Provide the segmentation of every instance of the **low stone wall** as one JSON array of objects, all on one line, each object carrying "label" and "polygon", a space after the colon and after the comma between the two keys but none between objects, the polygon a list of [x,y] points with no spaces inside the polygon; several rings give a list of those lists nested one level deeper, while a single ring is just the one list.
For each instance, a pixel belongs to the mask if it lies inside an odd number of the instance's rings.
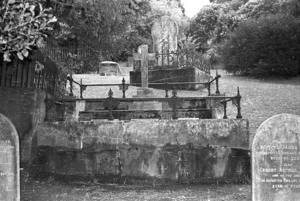
[{"label": "low stone wall", "polygon": [[[153,70],[149,70],[149,83],[161,83],[170,82],[168,83],[175,82],[209,82],[212,78],[213,77],[209,75],[199,69],[195,68],[183,68],[181,69],[167,69]],[[141,83],[141,73],[132,71],[130,73],[130,83]],[[203,85],[198,85],[194,84],[192,85],[176,85],[177,90],[178,89],[182,89],[193,90],[203,87]],[[152,85],[149,87],[156,88],[163,88],[163,86],[156,85]]]},{"label": "low stone wall", "polygon": [[234,181],[248,177],[250,173],[249,139],[248,120],[239,119],[189,120],[148,120],[114,121],[99,121],[90,123],[60,122],[49,122],[40,124],[35,131],[37,138],[38,154],[34,163],[40,171],[48,174],[68,176],[73,175],[96,178],[100,180],[104,178],[108,179],[130,177],[142,179],[149,178],[154,178],[185,182]]}]

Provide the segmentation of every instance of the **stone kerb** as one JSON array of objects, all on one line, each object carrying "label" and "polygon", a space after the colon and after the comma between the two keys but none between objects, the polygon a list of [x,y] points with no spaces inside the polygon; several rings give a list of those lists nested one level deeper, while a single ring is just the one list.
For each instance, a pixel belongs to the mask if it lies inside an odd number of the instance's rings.
[{"label": "stone kerb", "polygon": [[252,200],[255,201],[295,201],[300,199],[300,140],[299,142],[300,134],[300,116],[289,114],[282,114],[271,117],[267,120],[259,127],[253,140],[252,149],[252,194],[253,192]]},{"label": "stone kerb", "polygon": [[17,132],[14,126],[8,118],[1,114],[0,115],[0,201],[20,201],[20,185],[19,152],[19,141]]}]

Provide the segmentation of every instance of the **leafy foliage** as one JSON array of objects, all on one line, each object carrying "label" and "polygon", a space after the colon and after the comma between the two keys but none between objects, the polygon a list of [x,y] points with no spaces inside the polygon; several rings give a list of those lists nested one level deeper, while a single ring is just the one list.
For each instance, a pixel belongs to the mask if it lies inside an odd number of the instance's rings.
[{"label": "leafy foliage", "polygon": [[234,29],[237,25],[238,20],[239,20],[234,11],[230,9],[226,3],[226,5],[220,4],[213,5],[207,6],[200,10],[196,17],[191,23],[189,34],[194,40],[197,45],[198,43],[198,51],[205,52],[213,46],[214,44],[219,43],[226,38],[227,34]]},{"label": "leafy foliage", "polygon": [[253,19],[244,21],[240,23],[238,28],[232,33],[230,37],[220,48],[220,54],[222,55],[225,67],[228,72],[239,73],[249,73],[262,76],[276,75],[289,76],[297,75],[299,72],[299,58],[300,42],[299,44],[300,33],[299,20],[290,15],[267,15],[269,16],[259,18],[258,20]]},{"label": "leafy foliage", "polygon": [[22,0],[17,1],[15,0],[10,0],[6,1],[2,1],[0,4],[0,53],[3,53],[4,61],[10,61],[11,54],[16,54],[19,59],[23,60],[24,57],[28,57],[30,50],[41,42],[42,38],[47,36],[47,31],[52,30],[51,23],[56,22],[56,18],[50,13],[50,9],[44,9],[41,4],[32,1]]}]

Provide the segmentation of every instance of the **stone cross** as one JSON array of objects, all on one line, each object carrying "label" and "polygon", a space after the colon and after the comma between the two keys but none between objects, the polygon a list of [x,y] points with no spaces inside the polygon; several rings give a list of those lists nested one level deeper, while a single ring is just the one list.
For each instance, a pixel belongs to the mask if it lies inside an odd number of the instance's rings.
[{"label": "stone cross", "polygon": [[19,141],[17,132],[14,126],[8,118],[1,114],[0,115],[0,201],[20,201],[20,179],[19,158]]},{"label": "stone cross", "polygon": [[[134,54],[134,60],[136,61],[140,61],[141,79],[141,84],[142,88],[148,88],[148,69],[149,65],[148,65],[150,60],[155,60],[155,54],[151,53],[148,53],[148,45],[140,45],[138,49],[138,53]],[[136,71],[138,67],[136,67],[138,65],[135,65],[135,66]]]},{"label": "stone cross", "polygon": [[255,201],[295,201],[300,199],[300,116],[289,114],[281,114],[272,117],[265,121],[258,129],[252,143],[252,200]]}]

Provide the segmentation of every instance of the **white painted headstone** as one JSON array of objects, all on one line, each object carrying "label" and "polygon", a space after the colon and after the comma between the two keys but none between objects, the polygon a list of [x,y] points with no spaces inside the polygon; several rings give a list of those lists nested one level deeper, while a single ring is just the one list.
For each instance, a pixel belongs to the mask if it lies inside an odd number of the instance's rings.
[{"label": "white painted headstone", "polygon": [[300,116],[289,114],[281,114],[272,117],[267,120],[259,127],[253,140],[252,149],[252,194],[253,201],[300,201]]},{"label": "white painted headstone", "polygon": [[8,118],[1,114],[0,115],[0,201],[20,201],[20,184],[19,155],[19,144],[18,135],[16,130],[14,126]]}]

